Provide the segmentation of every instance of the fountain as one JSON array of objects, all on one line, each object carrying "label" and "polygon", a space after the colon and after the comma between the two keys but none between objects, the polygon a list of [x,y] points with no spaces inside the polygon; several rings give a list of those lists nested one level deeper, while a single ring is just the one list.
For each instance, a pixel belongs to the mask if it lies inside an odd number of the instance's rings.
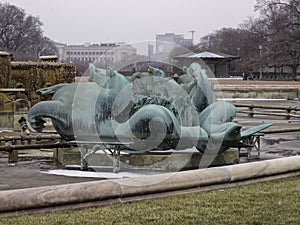
[{"label": "fountain", "polygon": [[242,131],[242,126],[232,121],[236,114],[236,109],[231,103],[223,101],[217,101],[214,95],[212,86],[209,82],[205,70],[197,63],[192,63],[189,67],[184,69],[185,74],[172,78],[166,77],[164,71],[150,66],[148,72],[137,72],[133,74],[130,80],[111,68],[103,69],[97,68],[91,63],[90,68],[90,82],[83,82],[67,84],[60,84],[50,87],[39,89],[38,92],[44,95],[52,95],[52,100],[40,102],[32,107],[28,113],[28,122],[32,129],[41,133],[44,127],[43,117],[51,118],[54,128],[65,140],[74,145],[81,146],[82,166],[87,157],[104,146],[109,149],[113,148],[112,153],[116,158],[119,164],[120,152],[124,152],[128,154],[144,154],[155,151],[164,152],[170,151],[174,152],[195,148],[208,159],[202,166],[208,166],[213,162],[214,158],[221,155],[231,147],[241,147],[246,146],[242,140],[272,125],[264,124]]}]

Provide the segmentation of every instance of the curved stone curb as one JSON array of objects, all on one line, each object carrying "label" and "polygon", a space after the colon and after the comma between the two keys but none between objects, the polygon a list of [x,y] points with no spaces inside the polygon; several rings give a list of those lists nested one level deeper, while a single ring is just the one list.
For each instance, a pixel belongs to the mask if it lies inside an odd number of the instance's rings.
[{"label": "curved stone curb", "polygon": [[291,157],[262,161],[235,165],[211,168],[180,172],[146,176],[142,177],[111,180],[89,182],[33,188],[2,191],[0,193],[0,212],[5,212],[46,207],[63,205],[75,203],[89,202],[122,197],[178,190],[210,185],[215,184],[227,183],[284,173],[300,170],[300,155]]}]

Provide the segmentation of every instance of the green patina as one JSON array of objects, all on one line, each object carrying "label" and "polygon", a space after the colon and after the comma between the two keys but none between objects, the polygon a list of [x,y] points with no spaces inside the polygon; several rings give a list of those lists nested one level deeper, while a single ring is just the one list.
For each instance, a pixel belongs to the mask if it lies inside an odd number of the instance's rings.
[{"label": "green patina", "polygon": [[167,78],[162,70],[150,67],[147,73],[135,73],[131,81],[119,73],[108,67],[105,71],[90,64],[90,82],[59,85],[39,90],[43,94],[52,94],[52,100],[38,103],[28,112],[28,120],[33,129],[42,131],[44,122],[43,117],[48,117],[52,119],[54,127],[61,136],[67,140],[89,140],[93,139],[100,140],[109,138],[118,141],[129,140],[135,143],[129,148],[141,152],[160,148],[167,149],[179,149],[196,147],[200,151],[223,151],[232,146],[238,146],[241,140],[245,135],[249,136],[271,125],[270,124],[262,125],[242,133],[240,125],[232,122],[236,114],[236,109],[230,102],[216,101],[212,87],[205,72],[198,63],[194,63],[185,69],[186,73],[178,78],[177,82],[173,79]]}]

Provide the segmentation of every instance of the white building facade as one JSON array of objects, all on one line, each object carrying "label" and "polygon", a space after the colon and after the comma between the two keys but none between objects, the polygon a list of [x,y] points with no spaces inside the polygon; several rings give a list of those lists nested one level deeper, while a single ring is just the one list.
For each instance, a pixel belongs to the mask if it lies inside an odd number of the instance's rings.
[{"label": "white building facade", "polygon": [[76,62],[74,61],[92,62],[96,63],[99,62],[111,62],[115,63],[121,61],[129,56],[135,56],[137,53],[137,51],[133,46],[122,43],[111,43],[91,44],[87,43],[83,45],[68,45],[58,44],[57,46],[59,53],[59,60],[63,62]]}]

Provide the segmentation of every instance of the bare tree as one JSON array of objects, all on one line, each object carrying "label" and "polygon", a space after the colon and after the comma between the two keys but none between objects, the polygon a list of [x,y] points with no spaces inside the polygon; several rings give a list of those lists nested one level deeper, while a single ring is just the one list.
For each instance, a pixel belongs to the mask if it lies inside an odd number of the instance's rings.
[{"label": "bare tree", "polygon": [[234,28],[223,28],[218,30],[213,33],[206,36],[202,37],[198,48],[202,51],[210,51],[214,52],[225,53],[235,55],[240,57],[240,59],[235,61],[235,70],[242,71],[246,72],[251,69],[253,63],[253,59],[257,53],[258,48],[259,38],[247,29],[241,27],[236,29]]},{"label": "bare tree", "polygon": [[44,36],[38,40],[40,40],[40,42],[35,44],[34,46],[36,47],[35,52],[38,55],[36,56],[47,55],[51,55],[55,54],[56,55],[58,54],[58,50],[55,44],[52,40],[47,37],[44,37]]},{"label": "bare tree", "polygon": [[241,57],[239,61],[237,61],[237,69],[243,70],[246,72],[250,69],[263,65],[276,68],[289,67],[291,68],[293,76],[296,77],[298,69],[300,65],[300,0],[257,0],[256,5],[256,9],[259,13],[259,18],[250,18],[240,25],[239,29],[228,28],[224,28],[202,38],[199,47],[202,50],[210,50],[216,52],[222,52],[239,55]]},{"label": "bare tree", "polygon": [[258,24],[264,24],[265,29],[260,33],[263,37],[261,42],[266,50],[264,56],[264,61],[270,66],[279,67],[286,66],[291,68],[294,78],[297,74],[297,70],[300,65],[300,0],[257,0],[256,8],[260,13],[260,17],[258,21],[252,26],[252,30],[255,30],[254,26],[258,27]]},{"label": "bare tree", "polygon": [[1,49],[16,53],[16,58],[18,58],[18,53],[27,54],[36,59],[46,48],[48,53],[49,52],[55,53],[57,51],[55,46],[52,44],[50,39],[43,36],[43,32],[41,28],[42,24],[39,18],[29,15],[27,16],[24,10],[8,3],[2,4],[0,2],[0,49]]}]

